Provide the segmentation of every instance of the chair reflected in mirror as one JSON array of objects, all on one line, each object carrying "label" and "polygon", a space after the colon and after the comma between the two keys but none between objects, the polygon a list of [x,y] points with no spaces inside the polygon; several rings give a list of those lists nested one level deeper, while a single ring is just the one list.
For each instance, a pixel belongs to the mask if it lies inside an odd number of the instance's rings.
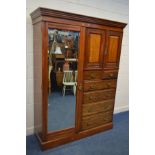
[{"label": "chair reflected in mirror", "polygon": [[66,90],[72,90],[72,91],[75,97],[76,93],[77,79],[77,71],[74,71],[70,70],[68,71],[64,71],[63,80],[63,88],[62,93],[64,97],[66,93]]}]

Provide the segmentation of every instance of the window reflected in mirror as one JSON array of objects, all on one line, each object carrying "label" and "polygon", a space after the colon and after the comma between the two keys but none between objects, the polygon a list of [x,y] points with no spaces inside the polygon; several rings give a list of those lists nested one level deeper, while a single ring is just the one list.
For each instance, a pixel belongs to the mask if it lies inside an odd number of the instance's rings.
[{"label": "window reflected in mirror", "polygon": [[48,131],[53,131],[60,130],[68,128],[75,127],[75,118],[76,98],[76,93],[78,70],[78,58],[79,32],[72,31],[68,31],[56,29],[48,29]]}]

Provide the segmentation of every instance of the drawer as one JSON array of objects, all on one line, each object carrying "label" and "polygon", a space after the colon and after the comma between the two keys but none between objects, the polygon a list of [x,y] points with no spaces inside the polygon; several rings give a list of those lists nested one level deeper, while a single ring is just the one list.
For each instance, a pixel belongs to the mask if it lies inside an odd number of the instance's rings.
[{"label": "drawer", "polygon": [[103,71],[84,71],[84,80],[89,80],[102,79],[102,75]]},{"label": "drawer", "polygon": [[114,99],[110,100],[107,100],[99,102],[87,104],[83,104],[82,113],[83,116],[91,115],[94,114],[107,111],[113,111],[114,105]]},{"label": "drawer", "polygon": [[89,92],[84,93],[84,104],[96,102],[110,99],[114,99],[115,98],[115,94],[116,90],[114,89],[109,89],[107,90],[101,90],[97,91]]},{"label": "drawer", "polygon": [[112,122],[113,115],[113,111],[106,111],[108,112],[104,112],[96,114],[89,116],[82,117],[82,130],[86,130],[92,128],[100,126],[105,124],[108,123]]},{"label": "drawer", "polygon": [[118,71],[117,70],[113,71],[109,70],[111,71],[104,71],[103,75],[103,79],[110,79],[108,78],[112,79],[116,79],[118,75]]},{"label": "drawer", "polygon": [[100,80],[98,81],[85,81],[84,84],[84,91],[88,91],[99,90],[105,89],[116,88],[116,85],[117,81],[115,80]]}]

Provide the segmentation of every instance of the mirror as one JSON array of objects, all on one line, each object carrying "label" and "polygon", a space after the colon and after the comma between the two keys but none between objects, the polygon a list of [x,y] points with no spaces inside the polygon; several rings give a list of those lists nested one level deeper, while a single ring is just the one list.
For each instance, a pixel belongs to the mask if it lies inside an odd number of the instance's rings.
[{"label": "mirror", "polygon": [[66,128],[70,128],[75,126],[75,118],[76,98],[76,89],[77,83],[78,67],[77,69],[78,61],[78,56],[79,36],[79,32],[66,30],[54,29],[50,28],[49,30],[48,28],[48,131],[54,131],[61,130]]}]

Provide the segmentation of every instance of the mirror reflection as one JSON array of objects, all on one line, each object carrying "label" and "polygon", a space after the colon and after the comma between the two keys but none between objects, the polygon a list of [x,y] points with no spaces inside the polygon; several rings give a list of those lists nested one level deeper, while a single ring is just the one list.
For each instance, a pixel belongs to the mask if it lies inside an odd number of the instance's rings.
[{"label": "mirror reflection", "polygon": [[78,62],[78,54],[79,36],[79,32],[72,31],[68,31],[56,29],[48,29],[48,75],[49,73],[48,79],[49,83],[48,90],[48,131],[60,130],[63,129],[73,127],[75,126],[75,117],[76,97],[76,92],[77,80],[78,72],[77,68]]}]

